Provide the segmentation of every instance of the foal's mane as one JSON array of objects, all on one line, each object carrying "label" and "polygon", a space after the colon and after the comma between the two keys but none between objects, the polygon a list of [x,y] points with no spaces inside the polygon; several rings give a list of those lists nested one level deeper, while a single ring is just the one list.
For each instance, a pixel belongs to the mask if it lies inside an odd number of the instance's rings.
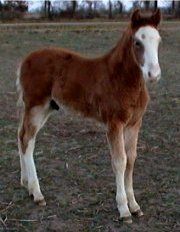
[{"label": "foal's mane", "polygon": [[136,85],[140,80],[142,75],[141,72],[140,68],[136,60],[134,55],[132,45],[133,47],[133,36],[134,32],[131,27],[131,25],[128,25],[121,37],[114,48],[113,48],[104,56],[108,59],[109,68],[112,78],[121,78],[121,80],[128,81],[128,85],[131,84]]}]

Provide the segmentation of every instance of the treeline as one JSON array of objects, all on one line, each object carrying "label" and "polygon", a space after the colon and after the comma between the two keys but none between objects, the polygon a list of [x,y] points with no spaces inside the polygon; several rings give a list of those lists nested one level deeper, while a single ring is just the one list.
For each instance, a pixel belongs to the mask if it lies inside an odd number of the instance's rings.
[{"label": "treeline", "polygon": [[[30,4],[34,3],[30,1],[22,1],[12,0],[2,1],[0,0],[0,18],[6,20],[18,18],[27,18],[32,16],[36,14],[37,18],[46,18],[50,20],[61,18],[84,19],[103,18],[116,19],[114,18],[122,17],[127,14],[127,9],[125,4],[123,0],[110,0],[106,1],[86,0],[77,0],[67,1],[61,0],[57,1],[53,0],[54,1],[47,0],[41,1],[41,9],[31,14],[29,12]],[[180,1],[166,1],[166,5],[164,6],[164,10],[166,14],[173,18],[176,17],[180,17]],[[158,8],[158,1],[151,1],[133,0],[132,3],[132,8],[136,8],[138,7],[147,10],[154,9]]]},{"label": "treeline", "polygon": [[4,0],[6,1],[0,1],[0,18],[3,19],[7,19],[22,18],[24,13],[28,12],[28,3],[29,5],[28,1],[22,1],[6,0],[8,1]]}]

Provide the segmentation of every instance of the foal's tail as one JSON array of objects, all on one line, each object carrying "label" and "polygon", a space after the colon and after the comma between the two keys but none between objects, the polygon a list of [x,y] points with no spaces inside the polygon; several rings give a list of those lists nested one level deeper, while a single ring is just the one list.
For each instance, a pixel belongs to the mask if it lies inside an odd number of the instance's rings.
[{"label": "foal's tail", "polygon": [[20,82],[21,70],[21,66],[20,64],[17,70],[17,75],[16,84],[17,92],[19,96],[18,97],[17,105],[18,107],[22,107],[24,105],[23,102],[23,90]]}]

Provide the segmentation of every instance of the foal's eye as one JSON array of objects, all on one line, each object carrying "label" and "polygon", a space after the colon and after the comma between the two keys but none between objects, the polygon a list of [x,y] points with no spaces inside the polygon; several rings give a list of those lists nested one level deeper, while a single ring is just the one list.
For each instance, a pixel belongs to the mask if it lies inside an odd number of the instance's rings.
[{"label": "foal's eye", "polygon": [[134,45],[138,48],[142,47],[141,46],[141,42],[136,40],[134,43]]}]

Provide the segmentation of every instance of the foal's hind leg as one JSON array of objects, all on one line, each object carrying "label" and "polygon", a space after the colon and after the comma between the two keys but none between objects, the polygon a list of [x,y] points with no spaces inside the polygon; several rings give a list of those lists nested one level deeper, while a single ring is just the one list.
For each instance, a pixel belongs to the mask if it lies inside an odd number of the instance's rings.
[{"label": "foal's hind leg", "polygon": [[35,106],[27,110],[25,107],[22,123],[20,126],[18,135],[19,151],[20,155],[21,173],[21,184],[27,187],[30,195],[33,195],[34,199],[34,201],[38,203],[40,205],[46,205],[46,203],[40,189],[39,182],[37,176],[36,170],[33,157],[33,153],[34,149],[36,136],[41,127],[43,126],[49,115],[51,111],[49,105],[50,104],[46,104],[39,106]]}]

